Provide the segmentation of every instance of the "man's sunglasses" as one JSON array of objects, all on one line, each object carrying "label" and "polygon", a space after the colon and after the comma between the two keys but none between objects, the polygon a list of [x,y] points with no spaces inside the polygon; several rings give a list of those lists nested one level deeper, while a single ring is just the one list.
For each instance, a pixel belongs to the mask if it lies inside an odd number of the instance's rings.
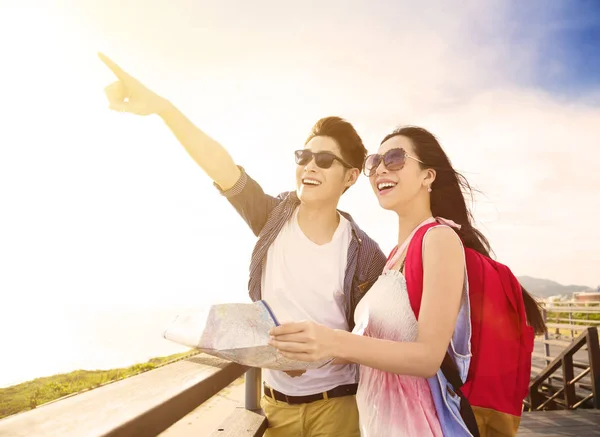
[{"label": "man's sunglasses", "polygon": [[307,149],[295,150],[295,160],[296,164],[301,165],[307,165],[314,157],[315,162],[318,167],[323,169],[327,169],[331,167],[334,161],[338,161],[345,167],[349,169],[353,167],[347,163],[342,159],[338,157],[334,154],[326,151],[322,152],[313,152]]},{"label": "man's sunglasses", "polygon": [[370,177],[374,175],[377,169],[382,162],[387,170],[392,171],[396,171],[400,170],[404,167],[407,157],[423,164],[422,161],[415,157],[408,155],[404,149],[400,148],[394,148],[389,150],[384,154],[374,154],[367,156],[364,162],[363,169],[364,174],[368,177]]}]

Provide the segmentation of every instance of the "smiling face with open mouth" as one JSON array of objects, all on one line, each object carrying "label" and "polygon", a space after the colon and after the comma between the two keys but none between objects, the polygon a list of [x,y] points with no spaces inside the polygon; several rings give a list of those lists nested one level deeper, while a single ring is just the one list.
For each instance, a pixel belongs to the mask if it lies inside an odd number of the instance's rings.
[{"label": "smiling face with open mouth", "polygon": [[364,171],[369,177],[372,188],[376,195],[381,206],[385,209],[394,210],[403,205],[409,203],[414,197],[423,193],[423,182],[425,174],[420,164],[420,160],[415,153],[414,147],[410,139],[402,135],[398,135],[384,142],[379,148],[378,153],[367,157]]},{"label": "smiling face with open mouth", "polygon": [[297,191],[300,200],[307,203],[328,201],[337,202],[344,191],[349,185],[347,181],[347,172],[350,166],[346,163],[341,154],[339,146],[333,138],[325,136],[315,136],[306,145],[304,149],[295,151],[297,167],[296,171]]}]

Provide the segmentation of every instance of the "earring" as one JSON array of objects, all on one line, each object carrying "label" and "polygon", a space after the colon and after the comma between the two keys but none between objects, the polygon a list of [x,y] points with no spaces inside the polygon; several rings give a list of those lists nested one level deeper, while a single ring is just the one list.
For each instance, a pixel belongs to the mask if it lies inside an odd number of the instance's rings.
[{"label": "earring", "polygon": [[432,192],[432,190],[431,186],[429,186],[427,191],[430,193]]}]

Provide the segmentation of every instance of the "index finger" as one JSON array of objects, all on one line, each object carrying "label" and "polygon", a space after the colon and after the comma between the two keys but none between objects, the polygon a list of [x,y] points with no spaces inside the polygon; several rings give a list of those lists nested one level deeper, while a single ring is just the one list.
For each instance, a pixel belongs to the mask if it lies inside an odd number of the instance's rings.
[{"label": "index finger", "polygon": [[301,332],[305,330],[305,322],[295,322],[283,324],[271,329],[269,332],[270,335],[275,336],[290,334]]},{"label": "index finger", "polygon": [[107,56],[100,52],[98,52],[98,55],[101,61],[120,79],[125,79],[129,78],[129,76],[125,71],[109,58]]}]

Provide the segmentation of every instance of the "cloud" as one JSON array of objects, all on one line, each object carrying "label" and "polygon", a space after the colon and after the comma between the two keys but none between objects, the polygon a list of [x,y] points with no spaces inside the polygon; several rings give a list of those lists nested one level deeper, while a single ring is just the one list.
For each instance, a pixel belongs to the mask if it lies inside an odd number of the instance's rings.
[{"label": "cloud", "polygon": [[[483,194],[477,195],[474,207],[477,221],[490,240],[498,258],[519,273],[552,278],[565,283],[583,283],[591,286],[598,282],[598,267],[600,260],[600,233],[594,231],[596,217],[600,214],[600,201],[597,193],[600,186],[598,140],[600,136],[600,109],[581,105],[566,105],[546,94],[519,89],[483,93],[467,103],[439,111],[432,107],[430,114],[419,123],[436,134],[456,166]],[[375,229],[385,213],[375,211],[363,217],[369,230]],[[389,240],[392,235],[385,237],[379,232],[378,238]],[[386,218],[386,227],[391,225]]]},{"label": "cloud", "polygon": [[[382,137],[398,124],[419,124],[437,134],[455,164],[484,194],[475,203],[476,216],[499,257],[519,273],[551,278],[566,283],[597,284],[599,236],[592,226],[600,210],[597,199],[598,180],[599,90],[588,84],[585,96],[545,90],[539,78],[542,48],[552,45],[558,10],[520,12],[507,1],[462,2],[460,9],[442,1],[418,5],[401,2],[306,2],[294,5],[275,1],[239,2],[148,1],[142,14],[135,1],[62,1],[47,15],[37,17],[35,23],[52,34],[52,39],[32,34],[23,47],[11,51],[8,61],[28,68],[23,84],[18,69],[11,69],[5,88],[12,90],[4,106],[12,124],[0,133],[3,186],[15,187],[1,194],[7,214],[0,218],[12,235],[3,236],[0,258],[9,266],[1,288],[14,291],[26,299],[69,299],[86,289],[105,296],[104,301],[135,304],[141,300],[191,302],[202,300],[209,290],[224,290],[229,298],[245,296],[246,275],[253,237],[229,205],[215,193],[209,182],[156,117],[141,119],[106,112],[101,89],[113,78],[95,58],[96,50],[103,49],[130,72],[180,106],[189,117],[228,147],[233,156],[273,194],[293,187],[294,166],[291,152],[302,143],[311,125],[322,115],[340,114],[356,124],[370,150],[374,150]],[[396,240],[396,218],[379,208],[365,180],[345,195],[342,204],[387,251]],[[17,41],[28,13],[21,13],[6,35]],[[26,90],[31,98],[23,99],[19,90]]]}]

